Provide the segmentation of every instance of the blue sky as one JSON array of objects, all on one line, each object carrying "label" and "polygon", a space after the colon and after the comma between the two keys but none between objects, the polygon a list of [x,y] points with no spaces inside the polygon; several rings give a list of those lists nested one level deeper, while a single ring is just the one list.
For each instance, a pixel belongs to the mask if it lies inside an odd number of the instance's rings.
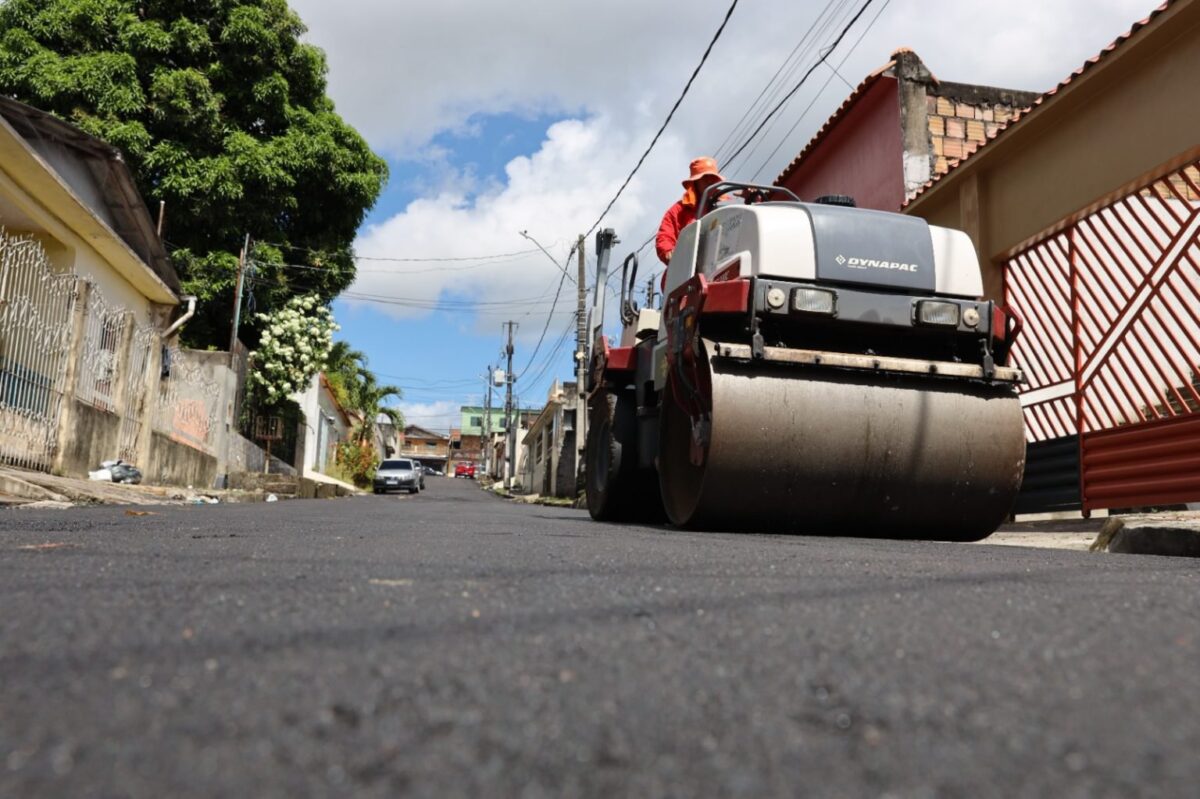
[{"label": "blue sky", "polygon": [[[397,3],[392,0],[290,0],[309,28],[308,38],[328,53],[330,95],[341,113],[391,166],[391,180],[356,241],[358,256],[459,258],[528,250],[518,231],[527,230],[561,260],[576,235],[588,229],[650,141],[730,4],[728,0],[694,0],[683,15],[675,4],[620,0],[604,3],[468,0],[445,3]],[[360,260],[358,281],[334,306],[343,337],[368,354],[372,369],[406,390],[401,408],[414,424],[443,429],[457,424],[459,404],[480,402],[485,367],[499,360],[504,319],[518,318],[517,372],[524,368],[543,328],[549,330],[534,369],[517,384],[524,404],[540,405],[552,379],[572,377],[574,286],[567,282],[549,327],[545,326],[561,272],[540,252],[487,261],[395,262]],[[904,46],[914,49],[935,75],[946,80],[1030,90],[1048,89],[1152,10],[1158,0],[1009,0],[1005,4],[954,0],[876,0],[832,58],[844,80],[855,84]],[[664,209],[677,198],[688,161],[698,155],[716,155],[750,112],[753,99],[781,67],[789,84],[811,64],[860,2],[798,3],[792,0],[741,2],[673,122],[604,222],[635,247],[653,232]],[[791,159],[851,90],[822,65],[766,130],[760,156],[775,151],[758,178],[769,180]],[[614,253],[618,262],[631,247],[625,243]],[[658,266],[649,253],[642,274]],[[740,168],[728,177],[753,178]],[[391,302],[363,302],[363,294]]]},{"label": "blue sky", "polygon": [[[397,320],[372,305],[337,301],[333,311],[342,329],[338,335],[366,353],[370,367],[385,381],[403,388],[410,424],[445,428],[449,420],[444,408],[421,407],[435,404],[483,404],[486,385],[482,378],[489,363],[499,367],[503,333],[498,322],[491,331],[473,329],[458,313],[434,312],[418,320]],[[367,226],[382,224],[442,182],[448,172],[468,174],[482,187],[504,180],[504,167],[514,158],[537,151],[548,128],[559,118],[543,114],[501,113],[471,117],[464,126],[434,136],[420,158],[406,159],[387,157],[391,179],[366,221]],[[552,369],[534,385],[519,387],[523,406],[539,405],[554,377],[570,378],[569,352],[562,369]],[[389,252],[360,248],[359,256],[438,257],[441,253]],[[363,264],[362,268],[386,268],[401,274],[406,270],[436,268],[436,264],[406,264]],[[525,250],[530,245],[513,231],[512,251]],[[562,308],[575,301],[564,289]],[[492,402],[503,402],[502,391],[495,391]],[[518,370],[527,363],[519,354],[515,360]]]}]

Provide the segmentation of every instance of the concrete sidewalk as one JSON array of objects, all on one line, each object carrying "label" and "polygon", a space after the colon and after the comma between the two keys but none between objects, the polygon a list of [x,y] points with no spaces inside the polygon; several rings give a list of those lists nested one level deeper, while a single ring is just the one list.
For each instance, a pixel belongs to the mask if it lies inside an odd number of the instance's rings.
[{"label": "concrete sidewalk", "polygon": [[1136,514],[1114,515],[1104,518],[1047,520],[1006,524],[979,544],[1129,554],[1153,554],[1171,556],[1200,557],[1200,511],[1189,510]]},{"label": "concrete sidewalk", "polygon": [[0,470],[0,506],[28,508],[65,508],[83,505],[109,504],[114,505],[174,505],[216,501],[220,503],[265,501],[270,492],[258,490],[218,490],[142,485],[129,485],[65,477],[2,466]]}]

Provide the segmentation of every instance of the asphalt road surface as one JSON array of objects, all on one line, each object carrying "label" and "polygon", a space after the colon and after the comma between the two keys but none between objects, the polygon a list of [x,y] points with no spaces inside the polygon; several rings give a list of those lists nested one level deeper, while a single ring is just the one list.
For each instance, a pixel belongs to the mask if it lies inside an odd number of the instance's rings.
[{"label": "asphalt road surface", "polygon": [[1195,797],[1200,791],[1200,569],[1195,561],[924,542],[684,533],[667,528],[598,525],[578,511],[518,505],[486,495],[470,482],[434,478],[421,496],[155,509],[155,515],[129,516],[124,508],[0,512],[0,797],[598,796]]}]

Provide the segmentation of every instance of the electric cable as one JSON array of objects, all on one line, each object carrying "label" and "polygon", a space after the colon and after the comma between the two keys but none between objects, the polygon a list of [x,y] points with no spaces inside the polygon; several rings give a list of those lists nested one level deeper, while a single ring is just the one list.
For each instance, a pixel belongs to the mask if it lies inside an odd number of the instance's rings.
[{"label": "electric cable", "polygon": [[[766,95],[779,80],[781,75],[812,35],[820,22],[830,11],[835,2],[843,3],[847,0],[829,0],[776,71],[763,87],[755,99],[729,131],[718,147],[713,150],[714,156],[720,164],[724,152],[743,130],[747,130],[757,121],[758,107]],[[764,105],[763,112],[770,102],[769,98]],[[788,79],[786,75],[780,85]]]},{"label": "electric cable", "polygon": [[[641,167],[667,127],[707,60],[714,46],[721,36],[740,0],[733,0],[716,32],[703,53],[701,58],[665,119],[638,161],[600,215],[583,236],[588,237],[595,231]],[[578,243],[572,246],[567,258],[568,262]]]},{"label": "electric cable", "polygon": [[[795,131],[801,122],[819,99],[832,80],[834,76],[841,77],[836,68],[831,66],[832,73],[779,142],[754,174],[752,181],[757,181],[759,176]],[[863,40],[874,26],[890,4],[891,0],[886,0],[839,63],[839,67],[844,65],[857,49]]]},{"label": "electric cable", "polygon": [[761,122],[750,135],[727,160],[725,168],[729,170],[745,150],[766,125],[804,84],[817,68],[827,60],[850,30],[874,0],[866,0],[855,15],[843,28],[831,45],[825,49],[820,58],[805,72],[803,76]]}]

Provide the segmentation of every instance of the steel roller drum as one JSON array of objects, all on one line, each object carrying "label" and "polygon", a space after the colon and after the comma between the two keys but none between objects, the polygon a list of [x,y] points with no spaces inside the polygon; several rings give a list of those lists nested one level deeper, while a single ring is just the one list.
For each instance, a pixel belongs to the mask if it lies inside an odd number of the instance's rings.
[{"label": "steel roller drum", "polygon": [[702,466],[693,465],[689,457],[691,422],[667,392],[663,405],[659,468],[663,500],[670,520],[678,526],[701,529],[964,540],[977,540],[990,534],[1009,514],[1021,483],[1026,449],[1020,403],[1010,387],[958,380],[776,365],[713,357],[707,375],[711,380],[711,438]]}]

